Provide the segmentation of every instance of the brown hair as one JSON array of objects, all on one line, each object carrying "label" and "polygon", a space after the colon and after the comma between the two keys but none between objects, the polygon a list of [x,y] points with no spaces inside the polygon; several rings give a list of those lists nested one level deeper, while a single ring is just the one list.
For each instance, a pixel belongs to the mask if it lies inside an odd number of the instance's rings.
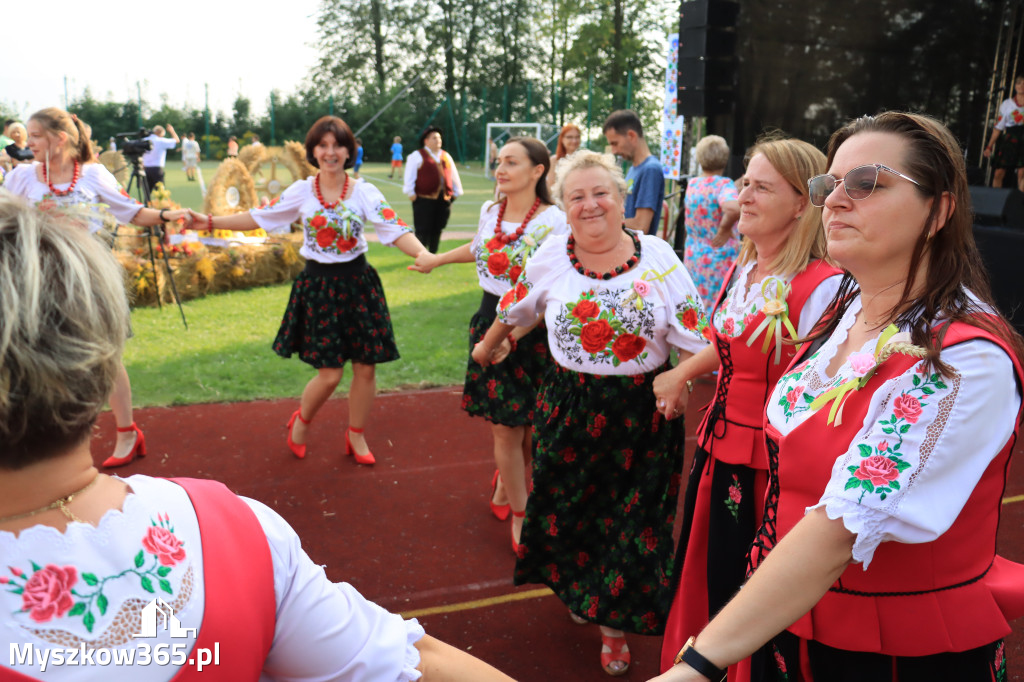
[{"label": "brown hair", "polygon": [[346,169],[354,167],[356,151],[354,137],[352,130],[342,119],[332,116],[323,116],[314,123],[307,133],[305,144],[308,162],[315,167],[320,168],[313,154],[313,150],[327,133],[333,134],[337,143],[347,148],[349,153],[343,167]]},{"label": "brown hair", "polygon": [[[942,325],[935,339],[931,325],[937,320],[960,321],[981,328],[1006,341],[1019,361],[1024,360],[1024,342],[999,312],[991,294],[988,278],[973,235],[971,203],[963,155],[956,139],[942,123],[926,115],[901,112],[886,112],[856,119],[834,133],[828,145],[828,163],[830,167],[839,148],[854,135],[865,133],[882,133],[897,136],[907,143],[907,151],[901,171],[917,180],[916,190],[924,197],[935,199],[914,247],[901,296],[890,312],[898,327],[909,328],[913,343],[928,349],[927,366],[949,377],[952,370],[940,360],[939,353],[948,325]],[[828,335],[835,329],[858,289],[852,275],[846,273],[826,316],[827,322],[809,338]],[[942,204],[938,199],[948,193],[954,202],[953,209],[945,219],[940,215]],[[928,263],[926,279],[919,285],[916,278],[922,260]],[[986,314],[986,306],[996,313],[995,321]],[[915,299],[911,294],[918,288],[921,292]],[[939,229],[930,237],[932,224]]]},{"label": "brown hair", "polygon": [[66,134],[71,158],[75,159],[84,164],[95,160],[91,143],[91,128],[76,116],[56,107],[50,107],[38,111],[31,115],[29,119],[39,122],[47,132],[53,136],[58,137],[61,132]]},{"label": "brown hair", "polygon": [[[761,154],[795,191],[805,199],[806,205],[786,243],[770,267],[777,274],[794,274],[803,270],[811,259],[823,259],[826,254],[826,242],[821,223],[821,208],[814,207],[809,201],[808,178],[824,173],[826,168],[826,157],[819,149],[804,141],[786,137],[777,130],[763,135],[748,152],[745,158],[745,166],[756,154]],[[742,265],[757,259],[756,247],[751,239],[744,239],[737,261]]]},{"label": "brown hair", "polygon": [[564,142],[564,137],[570,132],[574,131],[580,135],[582,143],[582,131],[577,125],[570,123],[562,127],[559,134],[556,147],[555,162],[565,157],[567,153]]},{"label": "brown hair", "polygon": [[523,147],[529,160],[532,165],[542,165],[544,170],[537,182],[535,188],[535,194],[544,204],[555,205],[554,201],[551,197],[547,183],[547,175],[551,166],[550,154],[545,144],[536,138],[527,136],[516,136],[507,140],[503,146],[511,144],[518,144]]}]

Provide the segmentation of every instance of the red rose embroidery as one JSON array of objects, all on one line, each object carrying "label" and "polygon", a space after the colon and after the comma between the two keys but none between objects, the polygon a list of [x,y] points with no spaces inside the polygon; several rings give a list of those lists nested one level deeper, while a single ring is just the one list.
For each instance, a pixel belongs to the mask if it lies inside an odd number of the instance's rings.
[{"label": "red rose embroidery", "polygon": [[391,220],[395,218],[396,214],[394,210],[386,206],[381,212],[382,217],[386,220]]},{"label": "red rose embroidery", "polygon": [[905,419],[912,424],[917,422],[922,412],[922,408],[918,399],[910,395],[902,394],[894,399],[894,413],[899,418]]},{"label": "red rose embroidery", "polygon": [[504,242],[499,239],[495,237],[490,240],[486,243],[486,247],[488,251],[494,252],[499,251],[503,248]]},{"label": "red rose embroidery", "polygon": [[316,236],[317,243],[320,248],[327,249],[334,241],[336,232],[330,228],[323,227],[317,231]]},{"label": "red rose embroidery", "polygon": [[325,216],[321,215],[315,215],[310,221],[310,225],[314,228],[318,229],[327,226],[327,220]]},{"label": "red rose embroidery", "polygon": [[497,252],[488,257],[487,264],[489,272],[494,276],[499,276],[505,273],[509,266],[509,257],[503,252]]},{"label": "red rose embroidery", "polygon": [[408,227],[407,223],[403,220],[400,217],[396,222],[396,224],[402,227]]},{"label": "red rose embroidery", "polygon": [[723,330],[727,335],[732,336],[735,334],[735,324],[733,318],[727,318],[723,324]]},{"label": "red rose embroidery", "polygon": [[681,314],[681,322],[684,327],[689,330],[695,330],[699,320],[697,312],[693,309],[688,309]]},{"label": "red rose embroidery", "polygon": [[707,325],[701,333],[704,338],[710,342],[714,341],[713,329],[711,325]]},{"label": "red rose embroidery", "polygon": [[634,359],[642,353],[646,345],[646,338],[632,334],[621,334],[614,342],[612,346],[612,351],[620,362],[627,362]]},{"label": "red rose embroidery", "polygon": [[522,272],[522,268],[518,265],[512,267],[509,271],[509,278],[513,284],[517,282]]},{"label": "red rose embroidery", "polygon": [[738,504],[741,502],[742,496],[740,490],[734,486],[730,486],[728,490],[729,497],[731,501]]},{"label": "red rose embroidery", "polygon": [[588,319],[596,318],[600,312],[600,308],[598,304],[591,300],[586,299],[577,303],[572,312],[572,316],[585,323]]},{"label": "red rose embroidery", "polygon": [[35,621],[40,623],[48,621],[55,617],[61,617],[74,606],[71,591],[78,579],[76,567],[70,566],[60,567],[52,564],[35,572],[26,582],[22,596],[23,610],[30,612],[30,617]]},{"label": "red rose embroidery", "polygon": [[787,410],[792,410],[802,394],[804,389],[804,385],[798,385],[792,389],[786,394]]},{"label": "red rose embroidery", "polygon": [[337,247],[340,252],[345,253],[356,247],[358,243],[358,239],[353,236],[347,239],[343,235],[339,235],[337,243]]},{"label": "red rose embroidery", "polygon": [[516,288],[510,288],[502,297],[500,301],[500,309],[504,311],[516,300]]},{"label": "red rose embroidery", "polygon": [[898,478],[899,472],[895,463],[891,460],[881,455],[874,455],[862,461],[859,468],[853,474],[861,480],[870,480],[873,485],[878,486],[883,486]]},{"label": "red rose embroidery", "polygon": [[585,324],[582,329],[580,338],[582,347],[589,353],[593,354],[602,351],[607,345],[614,335],[614,330],[606,320],[598,320]]},{"label": "red rose embroidery", "polygon": [[173,566],[184,559],[186,554],[181,541],[171,532],[161,526],[150,526],[147,530],[147,534],[142,540],[142,544],[146,551],[157,556],[160,564],[164,566]]},{"label": "red rose embroidery", "polygon": [[888,449],[888,445],[887,441],[882,440],[877,446],[878,451],[880,452],[884,452]]}]

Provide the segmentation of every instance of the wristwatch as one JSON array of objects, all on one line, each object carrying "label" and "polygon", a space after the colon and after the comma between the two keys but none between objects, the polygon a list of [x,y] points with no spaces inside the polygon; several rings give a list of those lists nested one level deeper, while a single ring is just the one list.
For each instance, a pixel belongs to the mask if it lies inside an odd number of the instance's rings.
[{"label": "wristwatch", "polygon": [[674,664],[685,663],[700,674],[706,677],[713,682],[723,682],[726,678],[728,673],[728,669],[721,669],[717,667],[694,648],[695,636],[691,636],[686,642],[674,659]]}]

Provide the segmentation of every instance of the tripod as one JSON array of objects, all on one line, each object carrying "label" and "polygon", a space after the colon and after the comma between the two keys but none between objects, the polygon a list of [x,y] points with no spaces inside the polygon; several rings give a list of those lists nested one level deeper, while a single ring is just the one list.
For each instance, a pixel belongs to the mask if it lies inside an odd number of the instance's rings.
[{"label": "tripod", "polygon": [[[157,225],[143,228],[149,252],[149,259],[155,278],[157,269],[152,237],[156,237],[158,246],[163,258],[172,292],[173,298],[178,307],[185,329],[189,329],[173,277],[173,273],[167,253],[164,247],[165,232],[162,223]],[[140,155],[125,154],[132,169],[126,192],[130,195],[134,186],[138,199],[144,206],[148,206],[150,201],[150,189],[144,172]],[[157,289],[157,297],[158,307],[162,310],[162,304],[159,289]],[[115,230],[115,240],[119,226]]]}]

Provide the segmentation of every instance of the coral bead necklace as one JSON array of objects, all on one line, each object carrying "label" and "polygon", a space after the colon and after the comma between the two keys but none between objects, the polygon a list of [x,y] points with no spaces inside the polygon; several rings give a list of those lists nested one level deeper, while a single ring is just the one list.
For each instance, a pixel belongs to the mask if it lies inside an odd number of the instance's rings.
[{"label": "coral bead necklace", "polygon": [[579,261],[575,253],[575,240],[572,234],[569,235],[567,243],[567,253],[571,263],[576,271],[589,278],[596,279],[608,280],[631,269],[639,262],[641,253],[640,240],[636,234],[627,230],[623,226],[623,231],[630,236],[634,247],[634,252],[630,258],[623,264],[616,267],[609,271],[602,273],[597,272],[584,267]]},{"label": "coral bead necklace", "polygon": [[51,193],[55,196],[65,196],[71,193],[74,189],[80,177],[81,166],[77,158],[74,163],[72,178],[70,185],[66,190],[60,190],[56,189],[49,179],[48,168],[48,164],[42,164],[42,171],[43,179],[46,183]]},{"label": "coral bead necklace", "polygon": [[335,202],[328,204],[323,197],[320,186],[320,175],[318,172],[314,180],[314,187],[315,195],[321,205],[328,210],[336,208],[342,201],[346,195],[349,182],[349,176],[345,172],[344,179],[344,183],[339,198]]},{"label": "coral bead necklace", "polygon": [[513,234],[507,234],[502,231],[502,226],[505,212],[508,202],[507,197],[501,204],[498,211],[497,221],[495,227],[495,238],[499,240],[506,245],[519,239],[525,232],[530,221],[542,202],[540,198],[537,197],[520,225]]}]

